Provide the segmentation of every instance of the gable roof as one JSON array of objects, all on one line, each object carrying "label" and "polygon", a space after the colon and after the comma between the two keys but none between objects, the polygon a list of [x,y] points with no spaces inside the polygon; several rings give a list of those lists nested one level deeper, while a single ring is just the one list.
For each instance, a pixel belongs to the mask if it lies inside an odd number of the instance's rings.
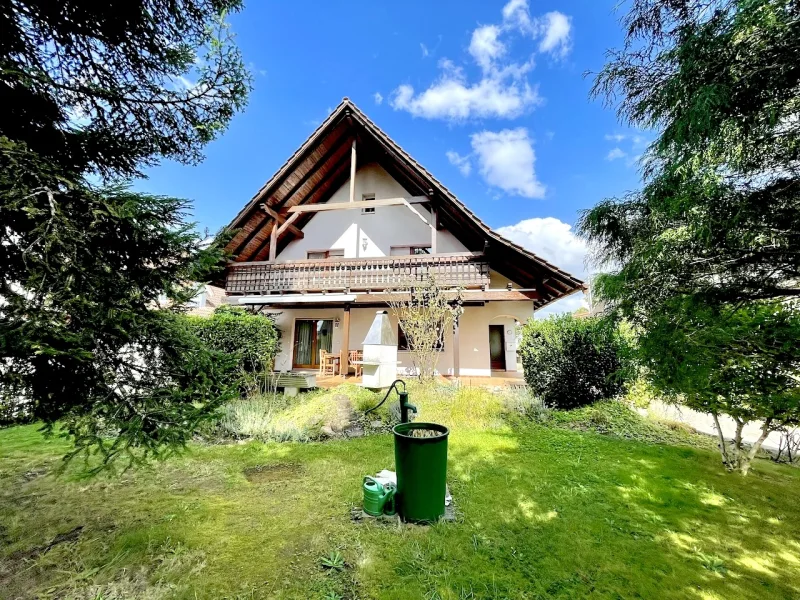
[{"label": "gable roof", "polygon": [[[483,251],[492,269],[525,288],[536,288],[540,297],[533,302],[538,309],[565,296],[584,289],[583,282],[533,253],[497,234],[464,205],[460,200],[377,126],[349,99],[345,98],[300,147],[261,188],[231,222],[228,227],[238,231],[226,247],[236,262],[267,260],[272,228],[280,225],[261,206],[265,205],[275,212],[285,213],[292,206],[325,202],[349,179],[352,141],[357,140],[357,163],[377,162],[411,194],[429,197],[438,210],[440,223],[471,251]],[[313,213],[295,213],[292,223],[301,230]],[[278,238],[276,255],[294,238],[288,230]]]}]

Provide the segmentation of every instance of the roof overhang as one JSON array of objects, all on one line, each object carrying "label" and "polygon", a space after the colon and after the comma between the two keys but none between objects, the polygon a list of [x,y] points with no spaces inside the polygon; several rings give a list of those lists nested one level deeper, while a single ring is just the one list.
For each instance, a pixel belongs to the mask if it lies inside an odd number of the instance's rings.
[{"label": "roof overhang", "polygon": [[293,207],[308,206],[326,202],[349,178],[351,166],[351,145],[357,141],[357,164],[376,162],[414,196],[426,197],[437,210],[439,222],[470,250],[484,252],[492,269],[523,287],[537,289],[538,296],[533,303],[537,309],[563,297],[585,289],[583,282],[533,253],[499,235],[486,225],[443,185],[379,128],[346,97],[342,102],[244,207],[228,226],[237,231],[226,248],[238,263],[267,260],[273,240],[278,254],[316,213],[310,210],[292,211]]}]

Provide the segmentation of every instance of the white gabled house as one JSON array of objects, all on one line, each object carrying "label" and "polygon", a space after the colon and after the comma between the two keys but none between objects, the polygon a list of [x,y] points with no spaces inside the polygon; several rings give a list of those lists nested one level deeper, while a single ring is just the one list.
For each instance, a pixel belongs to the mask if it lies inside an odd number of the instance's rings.
[{"label": "white gabled house", "polygon": [[[340,355],[345,369],[349,350],[359,350],[377,310],[387,308],[382,292],[431,271],[440,284],[464,288],[464,312],[455,331],[447,331],[437,369],[444,375],[488,376],[494,371],[516,371],[516,325],[532,318],[535,310],[585,287],[580,280],[493,232],[448,190],[373,123],[347,97],[259,191],[229,225],[237,231],[227,248],[235,257],[226,270],[224,286],[229,302],[253,306],[274,314],[283,336],[275,370],[317,369],[320,349]],[[412,361],[404,345],[404,337],[398,330],[400,373],[412,369]]]}]

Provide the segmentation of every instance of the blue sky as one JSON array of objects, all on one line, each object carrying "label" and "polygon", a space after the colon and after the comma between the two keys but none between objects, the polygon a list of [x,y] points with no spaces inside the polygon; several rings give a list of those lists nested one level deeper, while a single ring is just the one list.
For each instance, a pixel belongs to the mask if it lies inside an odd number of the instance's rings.
[{"label": "blue sky", "polygon": [[[136,183],[137,189],[192,199],[197,223],[213,232],[225,225],[346,95],[352,99],[368,116],[436,176],[490,226],[577,275],[585,276],[583,243],[571,232],[579,210],[639,186],[636,159],[652,136],[620,126],[613,111],[588,97],[592,79],[583,73],[601,69],[606,49],[619,46],[623,38],[613,0],[597,0],[565,3],[530,0],[491,1],[373,2],[253,2],[229,20],[255,80],[247,109],[235,117],[226,133],[206,148],[206,161],[195,167],[166,163],[147,172],[148,179]],[[571,310],[580,305],[579,297],[557,303],[556,310]]]}]

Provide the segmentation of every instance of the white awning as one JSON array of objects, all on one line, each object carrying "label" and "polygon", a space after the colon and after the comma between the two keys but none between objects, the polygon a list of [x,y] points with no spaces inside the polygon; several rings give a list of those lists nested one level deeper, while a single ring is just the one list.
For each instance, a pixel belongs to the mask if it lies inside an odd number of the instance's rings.
[{"label": "white awning", "polygon": [[238,299],[238,304],[278,304],[311,303],[329,303],[352,302],[356,300],[356,295],[352,294],[291,294],[287,295],[270,295],[244,296]]}]

